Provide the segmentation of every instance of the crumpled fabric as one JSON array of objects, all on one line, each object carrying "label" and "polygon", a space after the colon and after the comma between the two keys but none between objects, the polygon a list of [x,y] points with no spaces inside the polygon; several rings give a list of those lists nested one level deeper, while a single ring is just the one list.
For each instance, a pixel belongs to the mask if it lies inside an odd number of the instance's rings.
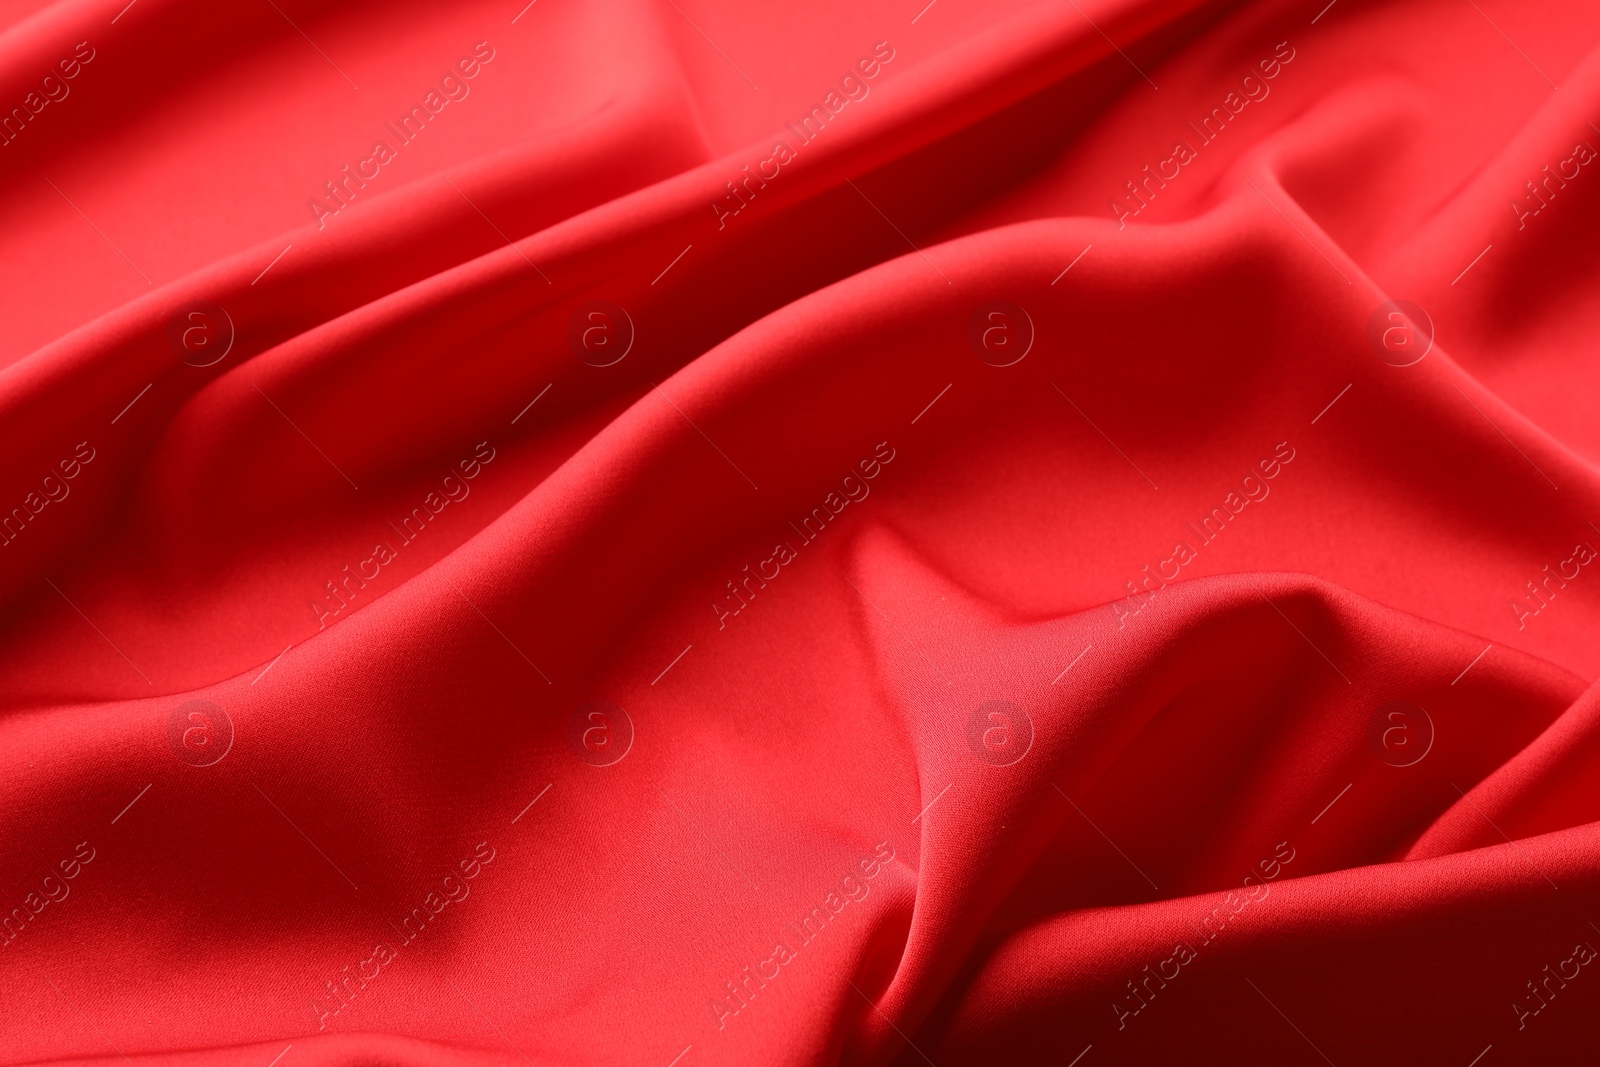
[{"label": "crumpled fabric", "polygon": [[1552,1064],[1593,1049],[1600,926],[1600,625],[1596,229],[1600,221],[1600,11],[1575,1],[1109,0],[753,5],[700,0],[479,0],[450,4],[29,0],[0,15],[0,307],[0,1063],[217,1065],[1202,1064]]}]

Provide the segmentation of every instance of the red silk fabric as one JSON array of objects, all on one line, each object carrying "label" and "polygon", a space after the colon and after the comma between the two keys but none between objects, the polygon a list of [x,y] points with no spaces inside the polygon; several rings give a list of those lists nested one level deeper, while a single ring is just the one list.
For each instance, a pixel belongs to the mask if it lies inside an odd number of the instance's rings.
[{"label": "red silk fabric", "polygon": [[1593,1050],[1600,993],[1600,650],[1597,226],[1600,222],[1600,13],[1577,0],[825,2],[798,6],[645,0],[369,3],[11,0],[1,38],[0,595],[0,1062],[211,1065],[814,1064],[1552,1064]]}]

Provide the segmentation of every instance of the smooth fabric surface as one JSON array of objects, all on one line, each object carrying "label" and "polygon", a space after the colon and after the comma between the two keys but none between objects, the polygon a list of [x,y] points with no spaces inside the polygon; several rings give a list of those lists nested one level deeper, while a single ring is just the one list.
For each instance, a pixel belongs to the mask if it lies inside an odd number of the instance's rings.
[{"label": "smooth fabric surface", "polygon": [[680,0],[310,4],[307,0],[70,2],[0,7],[0,604],[0,1062],[220,1065],[1182,1064],[1551,1064],[1593,1055],[1600,998],[1599,418],[1600,10],[1576,0],[867,2],[772,5]]}]

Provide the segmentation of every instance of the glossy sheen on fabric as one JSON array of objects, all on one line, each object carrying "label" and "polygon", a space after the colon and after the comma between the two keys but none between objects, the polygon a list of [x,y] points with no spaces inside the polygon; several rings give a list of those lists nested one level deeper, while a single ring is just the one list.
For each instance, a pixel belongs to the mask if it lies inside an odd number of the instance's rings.
[{"label": "glossy sheen on fabric", "polygon": [[1526,1064],[1582,1062],[1600,1036],[1600,467],[1600,10],[1576,0],[1146,0],[731,3],[724,0],[520,0],[314,4],[304,0],[10,0],[0,12],[0,1063],[418,1067],[791,1065]]}]

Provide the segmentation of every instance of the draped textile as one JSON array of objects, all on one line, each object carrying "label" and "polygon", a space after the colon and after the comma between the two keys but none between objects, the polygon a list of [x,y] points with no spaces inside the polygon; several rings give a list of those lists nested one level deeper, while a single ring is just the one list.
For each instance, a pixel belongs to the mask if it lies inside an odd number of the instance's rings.
[{"label": "draped textile", "polygon": [[0,1062],[205,1065],[1200,1064],[1547,1064],[1593,1050],[1600,993],[1600,574],[1596,236],[1600,229],[1600,10],[1574,0],[932,0],[764,5],[692,0],[402,2],[10,0],[0,26]]}]

